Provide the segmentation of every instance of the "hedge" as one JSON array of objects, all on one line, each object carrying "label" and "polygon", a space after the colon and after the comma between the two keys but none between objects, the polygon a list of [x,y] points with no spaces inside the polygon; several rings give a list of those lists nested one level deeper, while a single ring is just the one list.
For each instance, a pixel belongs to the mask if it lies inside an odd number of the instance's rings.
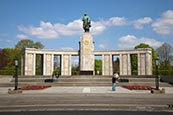
[{"label": "hedge", "polygon": [[[0,75],[9,75],[13,76],[15,74],[15,70],[0,70]],[[20,73],[22,72],[18,71],[18,75],[20,75]]]},{"label": "hedge", "polygon": [[173,75],[173,70],[159,70],[159,75]]}]

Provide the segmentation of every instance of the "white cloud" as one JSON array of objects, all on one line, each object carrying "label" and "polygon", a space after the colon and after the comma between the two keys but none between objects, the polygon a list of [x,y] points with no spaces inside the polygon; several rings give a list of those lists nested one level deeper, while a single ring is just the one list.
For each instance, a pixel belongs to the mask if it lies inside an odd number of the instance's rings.
[{"label": "white cloud", "polygon": [[79,18],[78,20],[74,20],[74,21],[67,24],[68,25],[58,23],[54,25],[54,27],[56,31],[59,35],[67,36],[78,35],[82,33],[82,22]]},{"label": "white cloud", "polygon": [[19,31],[24,32],[26,34],[38,37],[39,38],[50,38],[48,39],[52,38],[56,38],[58,35],[54,28],[54,26],[49,22],[45,22],[41,21],[40,23],[40,27],[36,27],[32,26],[28,27],[20,26],[18,27]]},{"label": "white cloud", "polygon": [[20,39],[27,39],[29,37],[23,34],[17,34],[16,37]]},{"label": "white cloud", "polygon": [[[38,27],[34,26],[24,27],[26,26],[19,26],[18,29],[20,31],[24,33],[25,34],[21,34],[17,35],[17,37],[22,39],[23,38],[26,36],[34,36],[38,38],[45,39],[54,39],[59,37],[60,36],[66,36],[81,35],[83,31],[82,24],[82,20],[80,19],[76,19],[78,20],[75,20],[66,24],[57,23],[53,24],[51,22],[47,22],[41,21],[39,26]],[[92,21],[91,24],[91,33],[94,35],[98,35],[104,32],[105,30],[106,29],[113,26],[125,26],[129,25],[134,24],[135,28],[140,29],[142,29],[144,25],[149,23],[153,20],[149,17],[145,17],[134,21],[130,21],[127,19],[123,17],[112,17],[106,20]],[[25,35],[25,36],[22,35],[26,34]]]},{"label": "white cloud", "polygon": [[[51,39],[58,38],[60,36],[66,36],[81,35],[82,31],[83,33],[82,24],[82,20],[80,19],[76,19],[78,20],[75,20],[66,24],[57,23],[53,24],[49,22],[47,22],[41,21],[39,26],[38,27],[32,26],[27,27],[23,26],[18,26],[18,30],[22,32],[27,35],[32,36],[34,36],[43,39]],[[95,35],[101,34],[107,27],[112,26],[123,26],[127,24],[127,22],[125,18],[121,17],[113,17],[107,20],[92,21],[91,24],[92,24],[91,31],[92,34]],[[22,38],[25,36],[17,35],[18,38]]]},{"label": "white cloud", "polygon": [[92,22],[91,25],[92,23],[91,32],[94,36],[95,35],[101,34],[106,28],[106,25],[105,27],[104,23],[97,21],[99,22]]},{"label": "white cloud", "polygon": [[51,39],[58,38],[60,35],[65,36],[69,36],[79,34],[82,32],[82,21],[80,20],[74,20],[74,21],[67,24],[68,25],[58,23],[54,24],[49,23],[51,22],[46,22],[42,21],[40,22],[40,26],[38,27],[31,26],[29,27],[20,26],[18,27],[19,31],[23,32],[28,35],[33,36],[44,39]]},{"label": "white cloud", "polygon": [[63,47],[60,49],[65,50],[74,50],[74,48],[70,47]]},{"label": "white cloud", "polygon": [[162,44],[162,42],[157,41],[154,39],[150,38],[146,38],[142,37],[143,38],[137,38],[136,36],[132,35],[126,35],[128,36],[124,36],[118,39],[119,41],[118,47],[120,48],[127,49],[131,49],[140,44],[140,43],[144,43],[150,45],[150,46],[155,48],[161,46]]},{"label": "white cloud", "polygon": [[162,17],[157,19],[156,22],[155,21],[152,25],[153,29],[156,33],[165,35],[172,34],[173,34],[173,10],[169,10],[165,12],[162,14]]},{"label": "white cloud", "polygon": [[126,18],[122,17],[113,17],[109,19],[108,24],[111,26],[123,26],[128,24],[128,22]]},{"label": "white cloud", "polygon": [[99,48],[104,49],[106,48],[106,45],[105,44],[101,44],[100,43]]},{"label": "white cloud", "polygon": [[134,21],[134,27],[137,29],[143,29],[143,26],[146,24],[148,24],[153,21],[152,20],[150,17],[143,17],[145,18],[141,18]]},{"label": "white cloud", "polygon": [[111,18],[107,20],[103,20],[95,21],[97,22],[92,21],[91,33],[94,35],[96,35],[100,34],[107,28],[113,26],[124,26],[128,24],[127,18],[126,20],[124,17],[111,17]]}]

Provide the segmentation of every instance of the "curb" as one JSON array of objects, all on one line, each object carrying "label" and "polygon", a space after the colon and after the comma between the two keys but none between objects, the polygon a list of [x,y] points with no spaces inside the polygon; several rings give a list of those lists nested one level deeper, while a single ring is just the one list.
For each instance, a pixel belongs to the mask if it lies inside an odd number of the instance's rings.
[{"label": "curb", "polygon": [[156,112],[173,112],[173,109],[171,109],[165,105],[146,105],[128,104],[51,104],[41,105],[37,104],[39,105],[24,105],[6,106],[0,106],[0,112],[13,112],[30,111],[146,111],[151,112],[149,111]]}]

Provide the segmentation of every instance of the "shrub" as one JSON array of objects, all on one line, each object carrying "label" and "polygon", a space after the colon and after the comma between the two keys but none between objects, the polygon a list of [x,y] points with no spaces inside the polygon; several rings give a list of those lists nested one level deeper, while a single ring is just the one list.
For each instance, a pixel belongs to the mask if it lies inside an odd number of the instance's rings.
[{"label": "shrub", "polygon": [[0,75],[12,75],[13,77],[14,73],[14,70],[0,70]]},{"label": "shrub", "polygon": [[[0,75],[9,75],[14,76],[15,74],[15,70],[0,70]],[[21,71],[19,69],[18,74],[19,75],[20,75]]]},{"label": "shrub", "polygon": [[173,75],[173,70],[159,70],[159,75]]}]

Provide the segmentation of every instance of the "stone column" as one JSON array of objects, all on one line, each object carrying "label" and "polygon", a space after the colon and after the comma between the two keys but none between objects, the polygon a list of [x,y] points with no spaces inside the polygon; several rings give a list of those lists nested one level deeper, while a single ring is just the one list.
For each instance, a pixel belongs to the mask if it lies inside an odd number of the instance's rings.
[{"label": "stone column", "polygon": [[24,58],[24,70],[23,68],[24,73],[23,71],[24,75],[27,75],[27,66],[28,66],[27,62],[28,56],[27,58],[27,53],[25,51]]},{"label": "stone column", "polygon": [[146,75],[146,54],[144,53],[138,53],[138,75]]},{"label": "stone column", "polygon": [[106,55],[102,55],[102,59],[103,57],[102,62],[102,74],[105,75],[112,75],[113,73],[113,68],[112,64],[113,66],[112,59],[112,55],[108,54],[104,54]]},{"label": "stone column", "polygon": [[110,66],[110,72],[109,70],[110,75],[113,75],[113,57],[110,53],[110,58],[109,56],[110,62],[109,60]]},{"label": "stone column", "polygon": [[128,58],[127,64],[128,68],[127,75],[131,75],[131,59],[130,54],[127,54],[127,58]]},{"label": "stone column", "polygon": [[23,51],[22,49],[21,62],[21,75],[25,75],[24,71],[25,69],[25,53],[24,55]]},{"label": "stone column", "polygon": [[140,57],[140,53],[138,53],[138,75],[141,75],[141,62]]},{"label": "stone column", "polygon": [[35,75],[35,65],[36,67],[35,59],[36,61],[35,55],[37,54],[33,53],[25,53],[25,62],[24,75]]},{"label": "stone column", "polygon": [[146,75],[152,75],[152,53],[151,52],[147,52],[146,55]]},{"label": "stone column", "polygon": [[120,54],[120,75],[131,75],[131,63],[130,54]]},{"label": "stone column", "polygon": [[103,63],[105,63],[104,59],[104,55],[102,55],[102,75],[105,75],[105,64]]},{"label": "stone column", "polygon": [[67,76],[71,75],[71,55],[69,54],[64,54],[62,55],[61,56],[61,75]]},{"label": "stone column", "polygon": [[53,56],[54,58],[53,54],[44,54],[43,57],[43,75],[49,75],[49,76],[53,74],[54,60]]},{"label": "stone column", "polygon": [[33,53],[33,67],[32,65],[33,69],[33,73],[31,74],[36,75],[36,55],[37,54]]},{"label": "stone column", "polygon": [[120,57],[120,75],[123,75],[123,71],[122,64],[122,55],[121,53],[119,59]]},{"label": "stone column", "polygon": [[122,54],[122,68],[123,74],[121,75],[127,75],[127,70],[128,72],[127,67],[128,69],[127,60],[128,62],[127,58],[127,54]]}]

